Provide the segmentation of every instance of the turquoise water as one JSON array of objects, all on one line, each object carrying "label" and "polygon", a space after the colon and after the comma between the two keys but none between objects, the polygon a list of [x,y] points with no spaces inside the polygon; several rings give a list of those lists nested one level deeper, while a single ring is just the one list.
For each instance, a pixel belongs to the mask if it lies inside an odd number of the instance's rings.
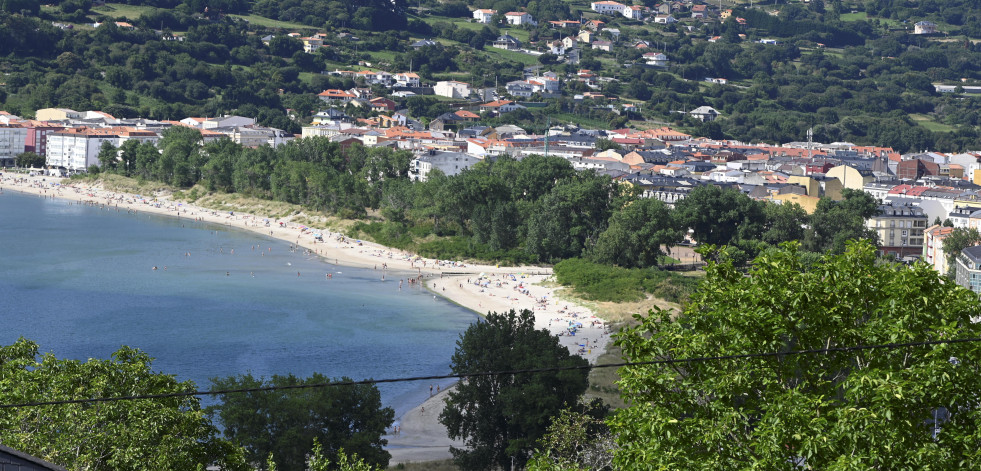
[{"label": "turquoise water", "polygon": [[[201,390],[210,387],[209,378],[250,372],[258,376],[321,373],[331,377],[384,378],[445,374],[458,336],[477,315],[418,288],[398,290],[399,273],[388,273],[384,282],[380,271],[340,267],[291,249],[288,243],[223,226],[160,216],[105,209],[5,191],[0,197],[0,344],[8,345],[21,336],[39,342],[42,352],[51,352],[60,358],[106,358],[123,344],[141,349],[155,358],[153,369],[196,383]],[[401,414],[427,398],[430,382],[380,384],[384,402]]]}]

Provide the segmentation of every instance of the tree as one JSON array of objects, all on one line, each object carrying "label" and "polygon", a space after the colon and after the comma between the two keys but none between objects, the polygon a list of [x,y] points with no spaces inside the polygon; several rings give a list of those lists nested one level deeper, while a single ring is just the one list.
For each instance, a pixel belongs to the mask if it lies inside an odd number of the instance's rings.
[{"label": "tree", "polygon": [[946,258],[947,262],[948,271],[946,275],[951,279],[955,278],[954,274],[956,267],[956,257],[960,254],[963,249],[981,244],[981,233],[975,228],[954,228],[947,237],[943,239],[943,244],[942,248]]},{"label": "tree", "polygon": [[100,148],[97,158],[103,171],[110,172],[114,170],[118,163],[118,149],[109,141],[103,141]]},{"label": "tree", "polygon": [[[380,393],[374,385],[335,386],[272,390],[220,395],[221,404],[209,408],[209,412],[220,420],[224,427],[224,434],[231,441],[244,447],[249,462],[257,466],[263,465],[271,453],[277,466],[282,471],[303,470],[307,454],[317,439],[324,448],[327,459],[338,460],[341,448],[359,456],[370,464],[386,467],[391,455],[382,448],[388,441],[381,438],[394,419],[394,410],[388,407],[382,407]],[[231,389],[324,384],[332,382],[322,374],[314,373],[310,378],[299,378],[291,374],[286,376],[275,375],[267,381],[249,374],[232,377],[212,379],[213,389]],[[350,381],[346,377],[338,381]]]},{"label": "tree", "polygon": [[[619,445],[613,462],[621,469],[883,469],[887,468],[932,469],[974,468],[980,465],[981,419],[975,393],[981,385],[978,342],[894,348],[621,367],[619,385],[628,406],[609,421]],[[792,243],[758,257],[747,275],[727,263],[709,264],[704,285],[679,317],[663,310],[636,317],[641,325],[625,329],[616,339],[629,363],[763,352],[774,352],[981,337],[981,325],[971,320],[981,314],[981,304],[974,293],[945,281],[926,264],[904,265],[881,263],[869,241],[849,242],[843,255],[825,255],[810,269],[802,264],[798,245]]]},{"label": "tree", "polygon": [[[449,394],[439,420],[445,426],[451,439],[464,439],[467,449],[450,448],[456,462],[463,470],[488,470],[497,467],[524,466],[537,440],[545,434],[549,421],[563,409],[572,406],[585,391],[587,384],[587,373],[584,369],[530,374],[475,376],[462,381]],[[513,310],[505,314],[489,313],[485,321],[473,324],[461,336],[451,360],[453,374],[466,374],[493,371],[561,367],[587,366],[586,360],[573,354],[545,329],[535,330],[533,313],[527,310],[517,313]]]},{"label": "tree", "polygon": [[810,217],[810,227],[804,236],[803,247],[807,250],[820,253],[828,252],[835,253],[844,253],[846,240],[867,239],[877,244],[879,240],[875,231],[866,227],[866,220],[878,213],[878,203],[871,195],[860,190],[845,189],[842,191],[843,201],[835,201],[825,197],[820,200],[815,211]]},{"label": "tree", "polygon": [[764,204],[764,213],[766,217],[766,227],[761,239],[768,244],[775,245],[785,242],[802,240],[805,233],[805,227],[808,221],[808,216],[805,210],[797,203],[785,203],[781,204],[768,203]]},{"label": "tree", "polygon": [[610,469],[615,443],[612,435],[604,419],[609,412],[609,407],[603,404],[601,399],[595,399],[590,405],[582,404],[576,408],[563,410],[548,427],[548,432],[539,442],[540,448],[536,449],[534,458],[528,463],[529,471],[580,471]]},{"label": "tree", "polygon": [[685,233],[679,228],[667,206],[661,201],[651,198],[642,198],[632,202],[611,217],[608,228],[599,236],[593,251],[595,262],[626,267],[635,267],[640,268],[659,265],[665,253],[661,246],[669,248],[682,241]]},{"label": "tree", "polygon": [[[0,409],[0,443],[7,445],[71,469],[109,470],[114,469],[195,469],[199,465],[218,464],[222,469],[241,470],[247,469],[240,449],[219,438],[217,430],[206,417],[195,395],[152,399]],[[138,350],[122,346],[109,360],[93,359],[86,361],[59,359],[50,353],[39,356],[39,345],[23,338],[9,346],[0,346],[0,395],[5,403],[15,403],[175,393],[196,390],[192,381],[179,382],[171,375],[151,371],[151,357]]]},{"label": "tree", "polygon": [[24,168],[43,168],[45,165],[45,158],[33,152],[24,152],[19,154],[15,158],[15,163],[17,167]]},{"label": "tree", "polygon": [[675,213],[681,225],[693,230],[693,237],[697,242],[705,244],[722,245],[729,244],[739,240],[759,240],[764,228],[765,222],[762,204],[733,189],[725,189],[712,185],[703,185],[694,189],[682,200],[676,204]]}]

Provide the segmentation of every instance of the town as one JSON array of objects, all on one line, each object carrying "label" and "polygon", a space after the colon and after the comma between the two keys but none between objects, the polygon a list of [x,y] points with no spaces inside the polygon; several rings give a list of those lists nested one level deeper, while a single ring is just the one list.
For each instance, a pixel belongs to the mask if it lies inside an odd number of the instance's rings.
[{"label": "town", "polygon": [[[164,130],[174,126],[195,127],[202,135],[202,144],[224,138],[247,147],[279,146],[297,138],[322,137],[338,143],[342,148],[355,145],[412,151],[410,178],[424,182],[434,169],[453,177],[485,159],[493,159],[506,154],[518,160],[530,155],[563,157],[577,170],[597,172],[638,188],[644,197],[657,199],[672,206],[701,184],[735,189],[754,199],[798,204],[810,214],[823,196],[840,201],[843,189],[863,190],[881,202],[878,214],[867,221],[867,227],[878,233],[881,253],[906,261],[922,259],[944,274],[955,267],[958,281],[974,279],[970,274],[981,274],[981,252],[969,247],[951,268],[943,252],[943,239],[956,228],[981,228],[981,151],[950,154],[934,152],[897,153],[888,147],[862,146],[845,143],[790,142],[779,145],[754,144],[695,137],[667,128],[598,130],[564,125],[550,127],[544,135],[531,134],[514,125],[491,127],[479,125],[480,113],[501,113],[510,102],[502,100],[442,115],[431,121],[428,129],[402,111],[393,111],[394,103],[384,98],[367,100],[362,104],[389,113],[366,119],[351,119],[334,107],[316,114],[314,125],[304,127],[300,137],[281,130],[259,126],[250,117],[230,116],[164,121],[115,118],[102,112],[47,109],[37,110],[36,119],[26,120],[0,111],[0,163],[14,167],[17,156],[29,152],[44,158],[43,172],[59,175],[78,173],[100,164],[98,156],[106,142],[117,148],[129,140],[156,143]],[[329,91],[326,102],[359,100],[352,92]],[[981,294],[981,284],[964,281],[965,286]]]}]

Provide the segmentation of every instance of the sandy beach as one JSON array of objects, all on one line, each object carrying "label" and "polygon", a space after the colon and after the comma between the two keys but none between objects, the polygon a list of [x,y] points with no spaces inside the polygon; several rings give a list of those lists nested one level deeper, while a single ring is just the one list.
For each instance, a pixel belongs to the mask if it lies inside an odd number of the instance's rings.
[{"label": "sandy beach", "polygon": [[[338,265],[389,271],[390,276],[425,284],[433,293],[481,314],[526,309],[534,311],[536,327],[549,329],[572,352],[594,362],[605,349],[610,339],[607,325],[587,308],[555,299],[553,288],[543,285],[543,281],[551,277],[551,269],[542,267],[502,267],[472,264],[462,261],[426,259],[407,252],[352,238],[323,228],[306,227],[292,222],[287,218],[272,218],[267,215],[220,212],[170,200],[168,195],[138,195],[116,192],[55,177],[32,177],[22,174],[4,173],[0,183],[0,190],[21,192],[42,197],[62,199],[77,203],[209,222],[263,234],[294,244]],[[447,439],[444,427],[436,421],[443,404],[444,390],[395,420],[401,433],[387,435],[393,464],[418,461],[430,461],[450,458],[449,446],[461,446]]]}]

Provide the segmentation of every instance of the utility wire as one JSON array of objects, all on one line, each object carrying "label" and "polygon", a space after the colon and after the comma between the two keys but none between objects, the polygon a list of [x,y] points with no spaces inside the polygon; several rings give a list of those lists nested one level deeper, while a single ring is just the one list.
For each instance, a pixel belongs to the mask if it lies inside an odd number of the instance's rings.
[{"label": "utility wire", "polygon": [[669,364],[680,364],[800,355],[884,349],[888,350],[935,345],[980,342],[981,337],[913,342],[850,346],[776,352],[756,353],[655,360],[639,362],[625,362],[608,364],[481,372],[382,379],[373,379],[279,386],[270,386],[204,391],[188,391],[156,394],[46,401],[6,404],[0,404],[0,409],[72,404],[95,403],[197,396],[222,395],[243,393],[345,386],[421,381],[426,380],[457,379],[505,375],[528,374],[599,368]]}]

